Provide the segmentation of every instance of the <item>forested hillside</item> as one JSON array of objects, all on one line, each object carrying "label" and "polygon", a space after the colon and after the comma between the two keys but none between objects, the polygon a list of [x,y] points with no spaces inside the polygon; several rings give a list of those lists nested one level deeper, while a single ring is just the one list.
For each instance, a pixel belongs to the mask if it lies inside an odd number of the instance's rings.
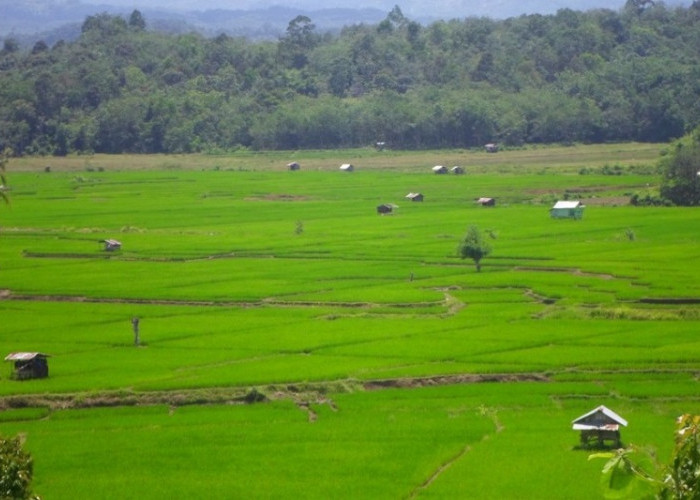
[{"label": "forested hillside", "polygon": [[562,11],[553,16],[531,15],[499,21],[481,18],[435,22],[426,26],[406,18],[397,6],[379,25],[349,25],[339,35],[318,34],[311,19],[301,16],[291,20],[286,34],[276,42],[254,42],[222,35],[211,39],[195,34],[171,35],[149,31],[147,21],[137,10],[126,19],[105,14],[86,18],[77,42],[37,43],[30,52],[21,51],[14,41],[6,38],[0,57],[0,150],[9,147],[16,154],[66,154],[75,152],[138,153],[218,151],[242,148],[265,149],[327,148],[364,146],[383,140],[392,148],[474,147],[493,141],[509,145],[543,142],[666,141],[700,125],[700,1],[674,9],[646,0],[629,0],[624,10]]}]

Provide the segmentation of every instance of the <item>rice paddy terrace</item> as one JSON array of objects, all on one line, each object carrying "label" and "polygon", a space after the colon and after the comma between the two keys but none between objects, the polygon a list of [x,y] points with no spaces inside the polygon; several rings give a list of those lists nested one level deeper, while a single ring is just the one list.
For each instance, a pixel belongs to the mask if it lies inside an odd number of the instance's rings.
[{"label": "rice paddy terrace", "polygon": [[[49,377],[14,381],[10,362],[0,382],[0,433],[24,435],[35,462],[35,490],[46,498],[211,498],[341,497],[388,498],[596,498],[602,463],[589,462],[570,421],[603,403],[630,422],[622,441],[655,448],[662,462],[670,455],[674,417],[700,411],[698,395],[700,302],[700,212],[692,208],[630,206],[630,195],[653,190],[658,182],[654,167],[661,145],[623,145],[528,148],[491,154],[474,151],[402,152],[368,150],[282,153],[241,153],[225,156],[103,156],[13,160],[7,169],[12,205],[0,212],[0,345],[6,352],[48,353]],[[472,262],[458,258],[456,248],[470,224],[480,228],[493,250],[477,273]],[[583,219],[552,219],[548,211],[556,200],[581,200],[585,206]],[[465,174],[433,174],[434,165],[463,166]],[[495,199],[495,207],[476,203],[482,196]],[[423,202],[406,199],[408,193],[422,193]],[[345,162],[355,167],[351,173],[338,170]],[[376,207],[387,204],[391,212],[379,215]],[[300,163],[300,170],[288,170],[290,160]]]}]

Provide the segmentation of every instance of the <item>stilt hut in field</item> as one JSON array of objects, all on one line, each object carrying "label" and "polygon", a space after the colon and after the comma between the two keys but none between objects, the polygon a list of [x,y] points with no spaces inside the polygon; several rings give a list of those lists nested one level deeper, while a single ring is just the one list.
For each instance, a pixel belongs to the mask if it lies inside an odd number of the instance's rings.
[{"label": "stilt hut in field", "polygon": [[616,448],[621,447],[620,426],[627,426],[628,422],[616,413],[605,406],[601,405],[587,413],[572,421],[573,429],[581,432],[580,437],[580,442],[583,447],[587,447],[592,444],[601,447],[605,446],[605,442],[609,442]]},{"label": "stilt hut in field", "polygon": [[450,170],[453,174],[460,175],[465,173],[464,168],[460,166],[453,166]]},{"label": "stilt hut in field", "polygon": [[445,166],[439,165],[437,165],[433,167],[432,168],[433,173],[438,174],[447,174],[448,172],[447,168]]},{"label": "stilt hut in field", "polygon": [[350,172],[354,171],[354,166],[351,164],[343,164],[340,166],[340,170],[346,172]]},{"label": "stilt hut in field", "polygon": [[9,354],[5,357],[5,361],[14,362],[11,378],[18,380],[22,380],[34,378],[47,378],[49,373],[47,359],[49,355],[38,352],[15,352]]},{"label": "stilt hut in field", "polygon": [[585,206],[581,201],[573,200],[571,201],[557,201],[554,206],[550,210],[550,217],[559,219],[562,218],[578,219],[582,218]]},{"label": "stilt hut in field", "polygon": [[287,164],[288,170],[293,171],[300,170],[300,164],[297,162],[292,162]]}]

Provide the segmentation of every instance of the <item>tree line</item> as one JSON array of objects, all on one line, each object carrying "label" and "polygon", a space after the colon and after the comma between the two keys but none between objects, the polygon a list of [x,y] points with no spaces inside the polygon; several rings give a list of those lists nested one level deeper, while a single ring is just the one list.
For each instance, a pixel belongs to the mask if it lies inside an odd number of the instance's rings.
[{"label": "tree line", "polygon": [[552,15],[525,15],[511,19],[465,18],[422,25],[405,17],[397,5],[378,25],[350,25],[337,34],[318,33],[311,19],[297,15],[279,40],[254,42],[224,35],[210,38],[194,33],[175,35],[151,31],[139,10],[125,18],[102,13],[86,18],[78,40],[48,45],[42,41],[23,51],[12,38],[5,39],[0,54],[0,147],[21,154],[65,155],[72,153],[182,153],[204,151],[359,147],[382,141],[394,149],[472,148],[490,142],[516,146],[526,143],[633,141],[668,141],[682,136],[700,125],[700,0],[687,7],[670,7],[647,0],[629,0],[621,10],[600,9],[583,12],[563,9]]}]

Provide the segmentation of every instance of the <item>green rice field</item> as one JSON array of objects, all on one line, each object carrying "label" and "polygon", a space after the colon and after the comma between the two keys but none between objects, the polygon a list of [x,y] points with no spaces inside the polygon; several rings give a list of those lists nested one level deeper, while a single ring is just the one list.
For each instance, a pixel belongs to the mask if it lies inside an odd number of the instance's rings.
[{"label": "green rice field", "polygon": [[[631,206],[630,196],[659,189],[655,165],[665,146],[652,143],[528,148],[489,154],[478,151],[315,151],[178,156],[101,156],[14,159],[6,169],[11,205],[0,209],[0,353],[39,352],[50,354],[48,379],[13,380],[11,362],[0,373],[0,434],[22,435],[35,463],[34,490],[45,499],[360,498],[599,499],[602,461],[590,460],[570,422],[602,404],[627,419],[622,441],[653,449],[660,462],[669,462],[675,418],[682,413],[700,413],[700,211],[696,208]],[[458,258],[456,248],[470,225],[479,227],[493,249],[477,273],[472,262]],[[582,220],[552,219],[548,209],[561,199],[580,199],[586,206]],[[434,175],[433,165],[464,166],[465,175]],[[122,249],[105,252],[105,239],[118,239]],[[135,345],[131,318],[139,318],[139,346]],[[479,197],[495,197],[494,208],[475,203]],[[392,214],[378,215],[379,204],[392,204]],[[409,202],[407,193],[423,193],[424,202]],[[299,172],[286,169],[290,160],[302,164]],[[354,172],[340,172],[342,163],[353,163]]]}]

